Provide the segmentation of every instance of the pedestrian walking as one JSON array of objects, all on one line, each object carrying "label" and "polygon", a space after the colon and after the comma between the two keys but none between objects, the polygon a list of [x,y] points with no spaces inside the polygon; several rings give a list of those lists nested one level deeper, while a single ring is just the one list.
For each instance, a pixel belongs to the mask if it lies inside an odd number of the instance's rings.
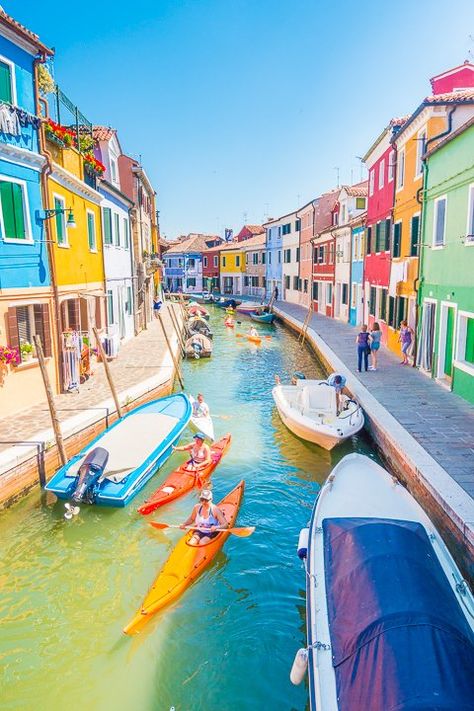
[{"label": "pedestrian walking", "polygon": [[400,363],[402,365],[409,365],[408,352],[412,344],[413,336],[413,331],[406,320],[403,320],[400,325],[400,330],[399,335],[398,342],[401,342],[402,360]]},{"label": "pedestrian walking", "polygon": [[361,326],[361,330],[356,338],[358,358],[358,372],[361,372],[362,368],[362,360],[364,364],[364,369],[367,373],[368,365],[368,358],[370,350],[369,340],[370,336],[367,330],[367,325],[365,324]]},{"label": "pedestrian walking", "polygon": [[370,333],[370,344],[371,364],[368,369],[372,371],[377,371],[377,362],[378,352],[380,348],[381,342],[381,337],[382,333],[379,326],[378,322],[374,322],[372,329]]}]

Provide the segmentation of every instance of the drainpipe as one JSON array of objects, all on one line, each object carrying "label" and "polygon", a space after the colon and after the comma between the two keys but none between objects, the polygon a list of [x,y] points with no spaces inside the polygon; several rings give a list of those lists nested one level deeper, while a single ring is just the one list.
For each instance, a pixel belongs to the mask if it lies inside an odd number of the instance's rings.
[{"label": "drainpipe", "polygon": [[[43,227],[48,254],[53,301],[54,327],[55,337],[51,340],[55,345],[55,353],[57,366],[56,371],[56,383],[58,391],[63,391],[64,386],[60,361],[61,351],[61,320],[58,285],[51,228],[50,220],[43,220]],[[48,177],[53,171],[53,162],[51,153],[46,148],[44,121],[41,121],[38,134],[39,149],[40,153],[45,159],[45,163],[42,168],[40,177],[43,196],[43,203],[46,210],[51,209],[48,187]],[[45,98],[40,97],[38,81],[38,65],[46,63],[46,55],[42,54],[34,59],[34,87],[36,116],[41,117],[41,106],[44,106],[45,117],[48,118],[48,104]]]},{"label": "drainpipe", "polygon": [[429,168],[427,160],[428,146],[452,133],[453,117],[458,105],[454,105],[448,115],[448,125],[446,130],[428,139],[425,144],[425,149],[422,158],[423,177],[422,178],[422,187],[417,190],[416,199],[420,206],[420,217],[421,223],[419,231],[419,239],[420,249],[418,263],[418,271],[414,286],[416,294],[415,327],[415,342],[413,362],[413,367],[416,367],[416,363],[418,352],[418,338],[419,316],[421,305],[421,296],[420,285],[422,269],[423,249],[425,232],[426,216],[422,205],[426,204],[426,196],[429,173]]}]

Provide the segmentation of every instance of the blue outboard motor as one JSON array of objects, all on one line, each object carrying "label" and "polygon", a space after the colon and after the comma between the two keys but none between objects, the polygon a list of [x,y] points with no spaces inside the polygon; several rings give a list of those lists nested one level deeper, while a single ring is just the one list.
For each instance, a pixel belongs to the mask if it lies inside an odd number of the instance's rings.
[{"label": "blue outboard motor", "polygon": [[109,458],[109,453],[104,447],[97,447],[88,453],[79,469],[77,483],[72,496],[72,503],[65,504],[66,511],[65,518],[69,519],[78,514],[80,509],[78,504],[82,502],[91,504],[95,501],[97,483],[104,472]]},{"label": "blue outboard motor", "polygon": [[196,341],[191,344],[194,351],[194,357],[195,359],[199,359],[202,351],[203,349],[202,344]]}]

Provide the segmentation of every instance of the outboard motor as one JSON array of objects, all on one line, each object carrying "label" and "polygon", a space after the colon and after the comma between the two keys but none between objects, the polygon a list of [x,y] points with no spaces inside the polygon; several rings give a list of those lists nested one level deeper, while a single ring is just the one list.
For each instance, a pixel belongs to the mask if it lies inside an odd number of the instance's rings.
[{"label": "outboard motor", "polygon": [[109,453],[104,447],[96,447],[86,456],[78,472],[78,480],[74,491],[72,495],[72,503],[65,504],[66,511],[65,518],[69,520],[80,511],[79,503],[83,502],[91,504],[94,502],[96,491],[96,484],[104,472],[109,458]]},{"label": "outboard motor", "polygon": [[194,358],[199,360],[203,347],[201,343],[197,341],[196,341],[191,344],[194,351]]}]

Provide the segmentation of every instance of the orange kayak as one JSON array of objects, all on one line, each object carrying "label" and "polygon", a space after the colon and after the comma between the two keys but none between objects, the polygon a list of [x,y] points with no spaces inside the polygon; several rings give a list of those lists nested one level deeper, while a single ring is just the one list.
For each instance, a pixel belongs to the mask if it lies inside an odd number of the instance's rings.
[{"label": "orange kayak", "polygon": [[247,339],[251,342],[258,344],[260,344],[262,339],[259,337],[251,336],[247,336]]},{"label": "orange kayak", "polygon": [[144,504],[137,509],[139,514],[146,515],[151,513],[156,509],[178,498],[191,490],[196,486],[202,486],[210,477],[229,447],[231,440],[231,435],[227,434],[211,446],[211,463],[205,468],[200,471],[197,477],[196,472],[187,468],[188,463],[183,464],[172,472],[164,481],[160,486]]},{"label": "orange kayak", "polygon": [[[188,542],[192,536],[192,530],[180,539],[153,584],[136,615],[123,630],[125,634],[133,634],[140,631],[157,612],[176,599],[186,590],[211,562],[224,544],[230,533],[222,532],[205,544],[201,545],[192,545]],[[243,480],[216,505],[223,511],[230,528],[234,525],[241,502],[245,484]]]}]

